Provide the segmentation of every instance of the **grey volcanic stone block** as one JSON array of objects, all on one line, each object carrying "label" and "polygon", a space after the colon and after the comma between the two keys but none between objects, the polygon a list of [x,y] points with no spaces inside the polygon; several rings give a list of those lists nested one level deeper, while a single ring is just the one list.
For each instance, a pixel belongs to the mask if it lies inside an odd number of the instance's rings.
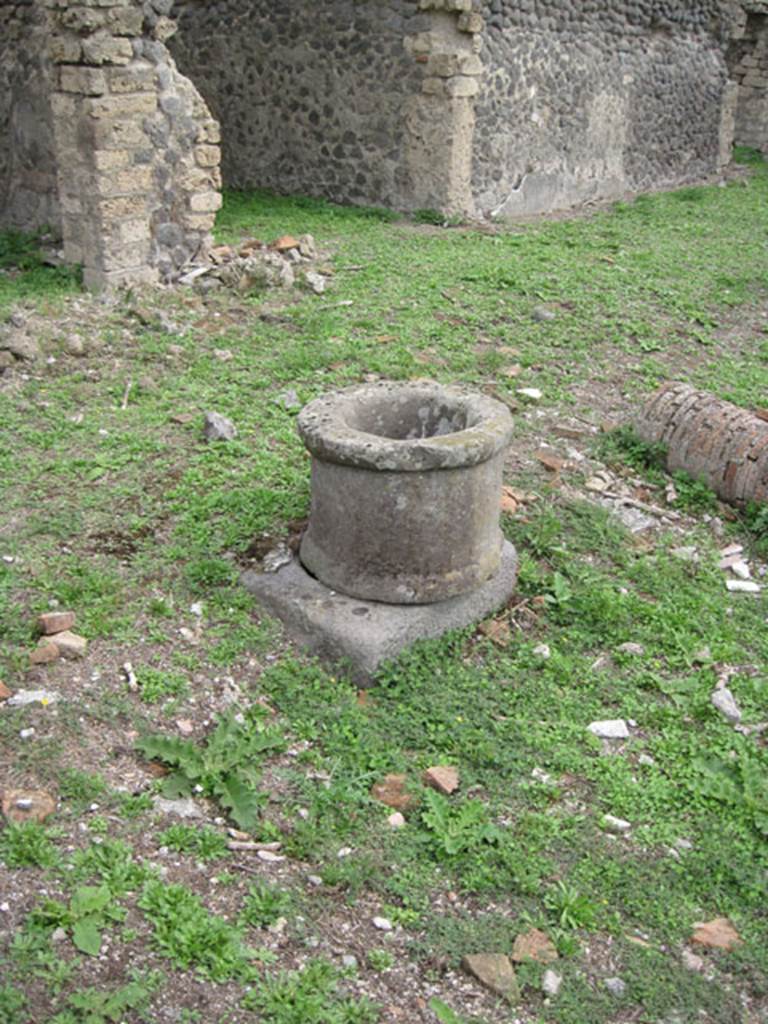
[{"label": "grey volcanic stone block", "polygon": [[296,559],[277,572],[262,574],[250,571],[243,574],[241,582],[258,600],[267,611],[279,618],[297,641],[329,664],[347,669],[354,682],[363,687],[374,685],[377,669],[386,661],[391,660],[419,639],[438,637],[448,630],[466,626],[482,619],[506,603],[514,591],[517,574],[517,557],[513,545],[504,543],[500,569],[495,576],[470,593],[427,605],[395,605],[356,599],[332,590],[311,576]]}]

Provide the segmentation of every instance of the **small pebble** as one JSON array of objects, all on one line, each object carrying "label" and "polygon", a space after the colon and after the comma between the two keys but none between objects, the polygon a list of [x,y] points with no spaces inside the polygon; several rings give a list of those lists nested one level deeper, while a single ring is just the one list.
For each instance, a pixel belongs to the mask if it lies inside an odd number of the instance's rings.
[{"label": "small pebble", "polygon": [[588,727],[589,731],[599,737],[609,739],[624,739],[629,737],[629,732],[627,724],[624,720],[603,720],[591,722]]},{"label": "small pebble", "polygon": [[740,710],[731,691],[725,687],[714,690],[710,698],[712,704],[723,716],[730,724],[738,724],[741,720],[742,715]]},{"label": "small pebble", "polygon": [[378,916],[373,918],[373,924],[376,929],[383,931],[392,931],[393,927],[392,923],[389,919]]},{"label": "small pebble", "polygon": [[623,833],[629,831],[631,828],[631,823],[628,821],[607,813],[602,820],[604,827],[610,831],[614,832]]},{"label": "small pebble", "polygon": [[562,984],[562,976],[551,969],[547,969],[544,974],[542,981],[542,990],[545,995],[551,997],[557,996]]},{"label": "small pebble", "polygon": [[533,652],[536,656],[546,660],[551,657],[551,651],[549,646],[545,643],[540,643],[534,647]]},{"label": "small pebble", "polygon": [[621,978],[615,977],[611,978],[605,979],[604,984],[606,989],[613,995],[618,998],[620,998],[624,996],[626,992],[626,983]]},{"label": "small pebble", "polygon": [[627,642],[620,645],[617,649],[620,652],[633,655],[640,656],[644,655],[644,646],[641,644],[633,642]]},{"label": "small pebble", "polygon": [[31,738],[35,733],[35,729],[32,727],[20,729],[19,735],[21,739],[25,740]]},{"label": "small pebble", "polygon": [[703,958],[695,954],[686,948],[682,953],[681,958],[683,965],[689,970],[698,972],[703,970],[705,963]]}]

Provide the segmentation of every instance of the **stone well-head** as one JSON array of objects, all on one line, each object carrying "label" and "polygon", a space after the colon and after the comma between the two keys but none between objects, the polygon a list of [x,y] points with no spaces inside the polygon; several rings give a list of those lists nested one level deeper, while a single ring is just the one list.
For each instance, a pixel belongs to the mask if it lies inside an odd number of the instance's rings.
[{"label": "stone well-head", "polygon": [[478,588],[499,570],[503,541],[499,523],[499,500],[504,452],[511,437],[512,419],[506,406],[483,395],[427,381],[406,383],[384,382],[354,387],[318,398],[301,410],[297,428],[312,456],[312,499],[309,526],[301,545],[300,558],[307,570],[330,588],[360,599],[397,604],[424,604],[445,600]]}]

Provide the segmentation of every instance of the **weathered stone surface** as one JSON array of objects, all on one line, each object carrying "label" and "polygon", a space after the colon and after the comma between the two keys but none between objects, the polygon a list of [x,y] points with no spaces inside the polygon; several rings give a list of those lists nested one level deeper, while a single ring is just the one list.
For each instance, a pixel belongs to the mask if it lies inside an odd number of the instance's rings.
[{"label": "weathered stone surface", "polygon": [[516,936],[512,954],[512,960],[519,963],[529,961],[533,961],[544,964],[553,962],[558,959],[557,949],[554,944],[545,933],[540,930],[533,928]]},{"label": "weathered stone surface", "polygon": [[57,634],[70,629],[74,626],[76,619],[75,613],[70,611],[55,611],[41,614],[38,618],[38,628],[41,633],[45,635]]},{"label": "weathered stone surface", "polygon": [[[0,3],[0,220],[17,227],[64,226],[66,258],[87,260],[86,280],[106,284],[143,278],[150,266],[167,280],[207,244],[218,202],[220,128],[207,108],[225,118],[224,172],[229,185],[272,187],[352,202],[503,216],[555,209],[712,174],[728,159],[733,137],[742,144],[768,148],[768,33],[764,9],[730,0],[664,0],[664,4],[619,0],[607,5],[513,0],[389,0],[385,3],[231,0],[207,5],[196,0],[69,4]],[[137,162],[151,165],[154,178],[141,211],[152,228],[171,219],[185,230],[182,246],[148,245],[141,265],[102,266],[101,232],[111,237],[113,225],[102,221],[91,198],[100,183],[93,156],[107,147],[125,148],[129,138]],[[112,101],[145,93],[154,95],[158,108],[145,119]],[[97,125],[81,101],[89,95],[105,98]],[[190,186],[191,173],[202,169],[208,177]],[[82,209],[67,212],[77,198]]]},{"label": "weathered stone surface", "polygon": [[316,399],[300,412],[297,427],[312,456],[312,504],[309,527],[301,543],[301,558],[306,567],[329,587],[360,598],[402,604],[420,604],[443,600],[469,591],[492,577],[498,569],[502,544],[498,506],[503,457],[513,427],[507,407],[484,396],[428,382],[400,384],[386,383],[360,386]]},{"label": "weathered stone surface", "polygon": [[715,690],[711,695],[711,702],[716,709],[732,724],[738,724],[741,720],[742,714],[731,691],[726,687],[722,687]]},{"label": "weathered stone surface", "polygon": [[481,953],[466,955],[462,961],[462,966],[486,987],[495,994],[500,996],[512,1005],[520,1000],[520,991],[511,961],[506,955],[500,954]]},{"label": "weathered stone surface", "polygon": [[29,821],[40,823],[46,820],[56,809],[56,801],[51,795],[43,791],[12,789],[4,791],[2,801],[2,811],[7,820],[16,823],[21,823]]},{"label": "weathered stone surface", "polygon": [[397,773],[390,773],[380,781],[374,784],[371,790],[371,797],[376,800],[398,811],[404,811],[413,807],[416,802],[415,796],[407,791],[407,775]]},{"label": "weathered stone surface", "polygon": [[459,785],[459,774],[458,769],[453,766],[434,766],[425,770],[422,777],[423,783],[428,786],[445,795],[450,795],[458,789]]},{"label": "weathered stone surface", "polygon": [[730,920],[726,918],[718,918],[705,922],[695,924],[691,940],[694,943],[712,948],[719,948],[727,951],[742,943],[742,939]]},{"label": "weathered stone surface", "polygon": [[229,441],[235,439],[237,435],[237,430],[234,424],[227,418],[215,411],[206,413],[203,430],[205,440],[209,442],[218,441]]},{"label": "weathered stone surface", "polygon": [[729,10],[739,5],[703,0],[672,0],[658,5],[619,0],[609,3],[564,3],[552,0],[523,3],[518,0],[485,0],[478,6],[485,19],[482,55],[486,68],[483,89],[475,104],[473,188],[478,208],[500,217],[536,213],[620,195],[627,191],[647,188],[650,182],[680,182],[716,172],[727,152],[729,92],[726,62]]},{"label": "weathered stone surface", "polygon": [[351,598],[327,588],[305,570],[297,559],[275,573],[245,572],[241,578],[242,583],[268,611],[280,618],[294,637],[304,646],[338,670],[344,671],[361,686],[373,685],[380,666],[420,639],[439,636],[450,629],[459,628],[478,621],[505,603],[514,591],[517,569],[517,559],[513,546],[505,544],[499,571],[492,579],[470,593],[429,605],[399,606]]},{"label": "weathered stone surface", "polygon": [[84,658],[87,650],[87,640],[83,637],[68,630],[56,634],[53,640],[54,645],[57,647],[62,657],[73,660]]},{"label": "weathered stone surface", "polygon": [[36,340],[28,335],[22,330],[13,330],[5,334],[0,334],[0,349],[10,352],[17,359],[30,362],[40,358],[41,353],[40,348]]},{"label": "weathered stone surface", "polygon": [[600,738],[609,739],[625,739],[629,737],[629,732],[627,724],[624,720],[603,720],[592,722],[588,727],[589,731]]},{"label": "weathered stone surface", "polygon": [[40,665],[49,663],[56,660],[60,657],[60,652],[58,646],[54,643],[50,641],[43,641],[30,653],[30,663],[33,665]]}]

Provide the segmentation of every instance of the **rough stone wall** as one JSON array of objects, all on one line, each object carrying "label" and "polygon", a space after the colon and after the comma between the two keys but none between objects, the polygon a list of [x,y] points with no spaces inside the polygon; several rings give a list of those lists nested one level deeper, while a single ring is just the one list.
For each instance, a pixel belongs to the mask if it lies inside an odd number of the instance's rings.
[{"label": "rough stone wall", "polygon": [[479,0],[486,25],[483,57],[486,68],[483,92],[477,103],[473,180],[478,207],[502,215],[537,213],[639,190],[697,179],[716,170],[727,148],[727,71],[724,58],[723,11],[719,0]]},{"label": "rough stone wall", "polygon": [[732,32],[733,41],[728,53],[728,61],[732,77],[738,88],[735,113],[735,142],[740,145],[748,146],[768,152],[768,2],[751,1],[737,5]]},{"label": "rough stone wall", "polygon": [[80,0],[76,5],[59,0],[46,0],[51,12],[49,52],[55,67],[55,90],[51,100],[66,259],[84,264],[86,284],[94,288],[167,276],[205,243],[220,202],[216,127],[195,89],[178,74],[162,42],[173,30],[165,0],[153,0],[147,8],[130,0]]},{"label": "rough stone wall", "polygon": [[46,225],[58,230],[59,224],[58,196],[50,101],[52,70],[47,58],[45,9],[31,0],[19,0],[15,3],[0,3],[0,226],[30,230]]},{"label": "rough stone wall", "polygon": [[268,187],[279,191],[320,195],[347,202],[399,204],[409,190],[403,111],[408,98],[417,91],[421,70],[405,52],[402,40],[425,24],[416,0],[386,0],[374,3],[357,0],[221,0],[217,3],[183,0],[172,11],[180,27],[170,46],[181,70],[196,83],[223,128],[223,179],[231,187]]}]

